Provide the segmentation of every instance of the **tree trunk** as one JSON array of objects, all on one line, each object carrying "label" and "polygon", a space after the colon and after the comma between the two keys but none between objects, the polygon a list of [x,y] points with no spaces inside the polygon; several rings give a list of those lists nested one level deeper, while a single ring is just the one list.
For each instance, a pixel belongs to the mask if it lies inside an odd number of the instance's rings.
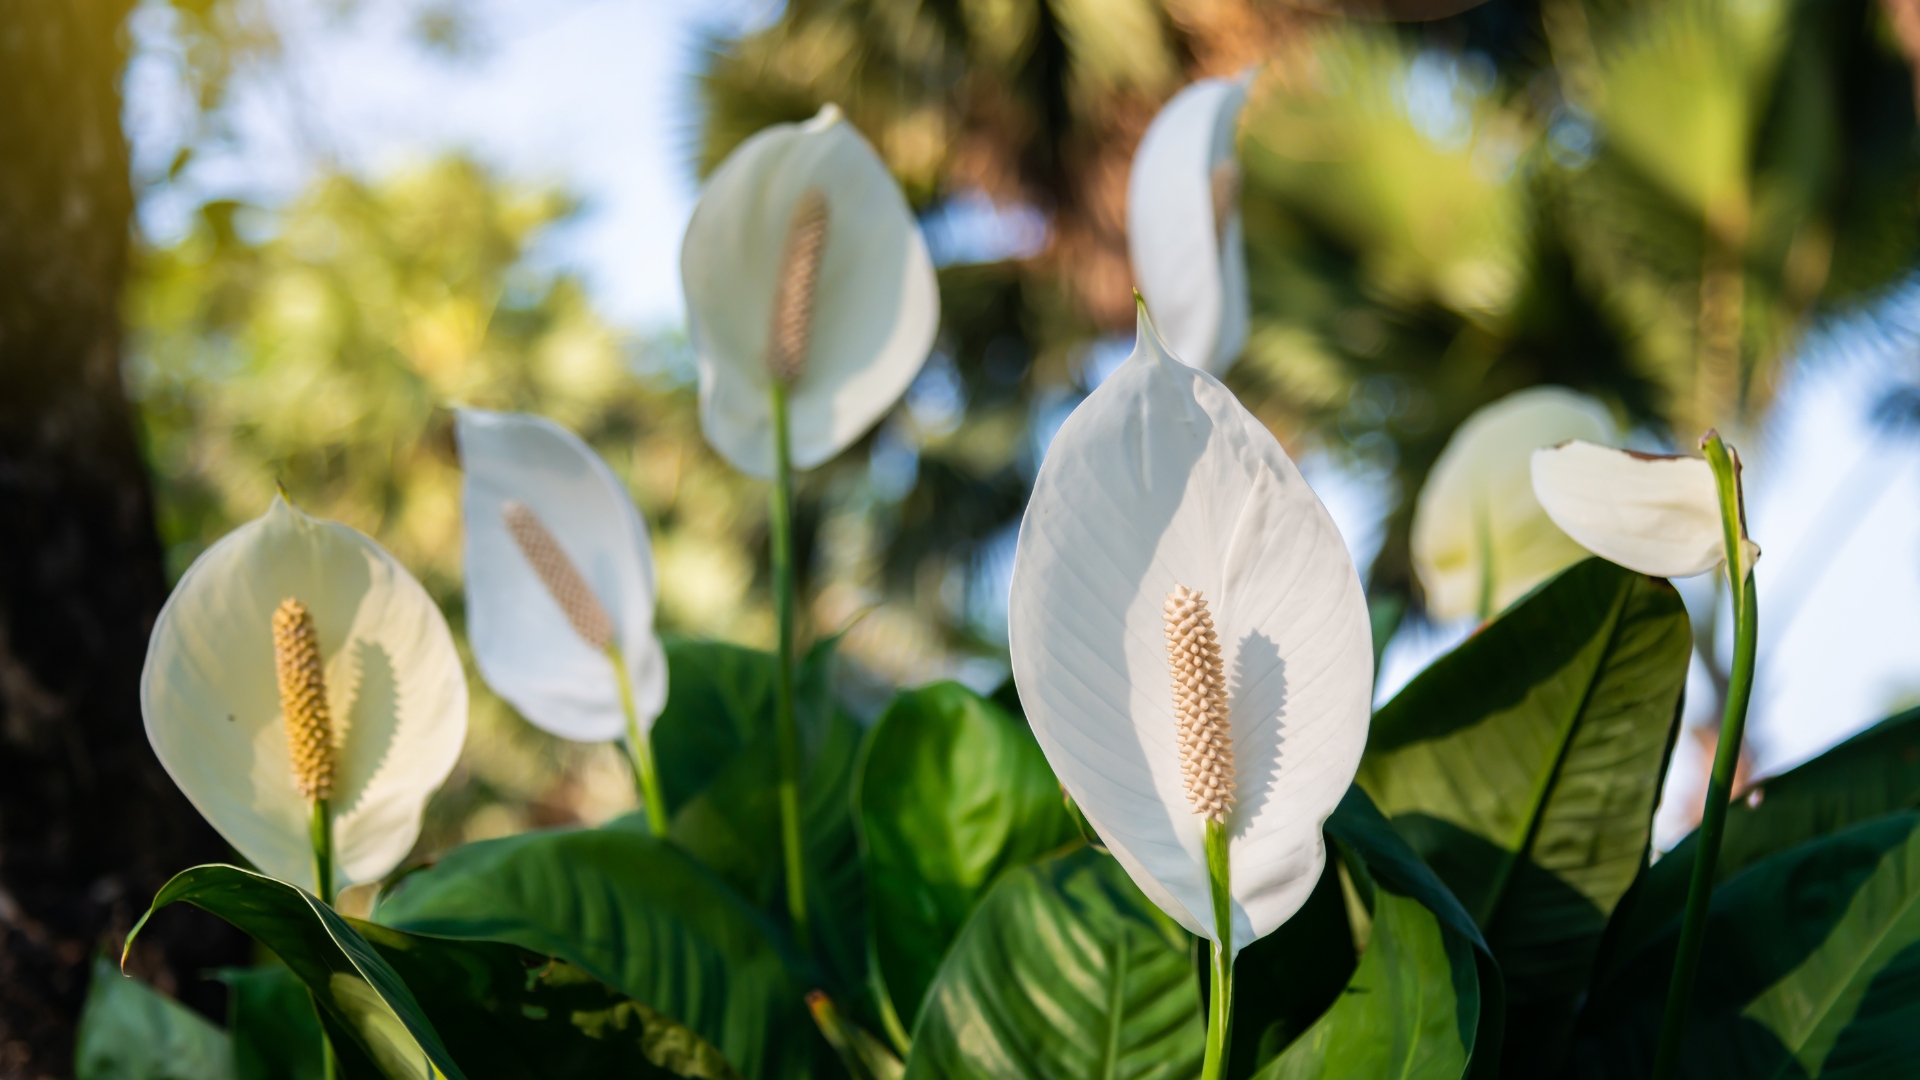
[{"label": "tree trunk", "polygon": [[[127,269],[132,198],[117,86],[125,58],[122,24],[131,0],[0,0],[0,273],[0,1079],[71,1076],[75,1026],[93,953],[116,945],[168,874],[192,863],[224,858],[225,847],[173,786],[144,738],[136,691],[147,638],[166,589],[148,486],[120,373],[119,297]],[[235,932],[196,913],[157,920],[128,969],[206,1009],[220,1004],[202,970],[247,956]]]}]

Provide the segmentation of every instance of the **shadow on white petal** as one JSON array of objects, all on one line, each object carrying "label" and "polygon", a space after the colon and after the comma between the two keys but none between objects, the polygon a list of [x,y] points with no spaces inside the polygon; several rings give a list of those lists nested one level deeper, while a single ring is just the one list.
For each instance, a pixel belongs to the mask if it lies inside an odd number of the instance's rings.
[{"label": "shadow on white petal", "polygon": [[[1237,799],[1233,813],[1232,836],[1243,836],[1267,802],[1280,774],[1283,751],[1287,694],[1286,665],[1275,640],[1258,630],[1247,633],[1238,643],[1229,676],[1229,705],[1233,722]],[[1257,737],[1241,738],[1242,733]]]},{"label": "shadow on white petal", "polygon": [[336,726],[333,739],[340,752],[333,809],[336,815],[344,816],[358,809],[375,776],[385,767],[392,753],[398,730],[401,707],[400,692],[394,662],[385,646],[361,638],[343,658],[340,667],[351,671],[353,680],[348,691],[350,704],[345,708],[336,708],[333,715],[344,720]]}]

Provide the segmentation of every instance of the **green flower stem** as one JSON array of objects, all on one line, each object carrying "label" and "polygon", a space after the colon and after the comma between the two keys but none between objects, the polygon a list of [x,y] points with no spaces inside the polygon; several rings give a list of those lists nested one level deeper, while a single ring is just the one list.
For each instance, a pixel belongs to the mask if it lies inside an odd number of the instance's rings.
[{"label": "green flower stem", "polygon": [[668,827],[668,814],[659,781],[649,734],[640,731],[630,677],[620,647],[616,644],[608,647],[607,654],[616,674],[625,723],[630,763],[652,835],[665,837]]},{"label": "green flower stem", "polygon": [[1732,592],[1736,625],[1735,652],[1721,730],[1706,797],[1688,895],[1654,1068],[1653,1080],[1669,1080],[1677,1073],[1687,1010],[1698,970],[1719,848],[1739,757],[1754,673],[1757,636],[1757,597],[1745,548],[1745,534],[1738,464],[1718,434],[1710,432],[1702,445],[1716,479],[1722,513],[1728,578]]},{"label": "green flower stem", "polygon": [[795,710],[795,578],[792,519],[794,499],[794,480],[791,460],[786,386],[777,379],[772,382],[771,399],[776,460],[775,483],[770,497],[769,520],[772,580],[778,639],[778,667],[776,687],[776,726],[779,772],[779,801],[788,908],[795,938],[804,951],[812,951],[807,914],[799,799],[799,752]]},{"label": "green flower stem", "polygon": [[310,823],[310,838],[314,856],[316,895],[330,907],[337,900],[334,885],[334,855],[329,800],[323,798],[313,802]]},{"label": "green flower stem", "polygon": [[1225,1075],[1229,1045],[1232,1003],[1232,964],[1233,958],[1229,855],[1226,831],[1221,823],[1209,820],[1206,826],[1205,844],[1213,905],[1214,922],[1219,940],[1211,945],[1210,985],[1205,1048],[1200,1080],[1220,1080]]},{"label": "green flower stem", "polygon": [[[336,900],[333,869],[334,856],[329,799],[320,799],[313,802],[310,823],[310,837],[314,858],[316,895],[330,907]],[[330,1041],[323,1031],[321,1042],[323,1054],[323,1080],[335,1080],[337,1073],[337,1061]]]}]

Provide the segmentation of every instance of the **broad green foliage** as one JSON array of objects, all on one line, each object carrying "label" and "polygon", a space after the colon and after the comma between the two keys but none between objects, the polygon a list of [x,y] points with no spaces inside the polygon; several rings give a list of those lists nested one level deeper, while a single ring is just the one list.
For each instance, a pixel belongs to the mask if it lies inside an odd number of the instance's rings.
[{"label": "broad green foliage", "polygon": [[907,1080],[972,1077],[1043,1078],[1050,1080],[1179,1080],[1199,1073],[1205,1033],[1190,935],[1148,902],[1112,857],[1084,848],[1010,873],[990,891],[961,932],[930,988],[913,1035],[914,1050],[907,1062]]},{"label": "broad green foliage", "polygon": [[[778,811],[778,754],[773,718],[776,659],[769,653],[711,642],[668,641],[669,697],[652,733],[674,842],[718,875],[739,894],[783,926],[786,920]],[[836,998],[852,1006],[866,981],[865,885],[849,793],[863,732],[833,697],[831,674],[837,637],[818,643],[803,660],[796,682],[796,719],[801,745],[802,828],[808,877],[809,915]]]},{"label": "broad green foliage", "polygon": [[[1724,881],[1758,861],[1799,844],[1883,815],[1920,807],[1920,708],[1890,717],[1802,765],[1757,785],[1750,796],[1730,805],[1715,870],[1716,880]],[[1608,933],[1607,946],[1595,981],[1601,981],[1682,913],[1698,838],[1690,834],[1649,868],[1623,902]]]},{"label": "broad green foliage", "polygon": [[686,1026],[719,1049],[749,1080],[805,1075],[814,1049],[802,996],[811,985],[806,967],[772,923],[680,848],[632,827],[528,834],[466,845],[430,869],[414,874],[379,905],[374,917],[386,927],[437,937],[507,942],[566,962]]},{"label": "broad green foliage", "polygon": [[234,1047],[227,1033],[189,1008],[121,972],[103,956],[95,960],[74,1050],[74,1070],[79,1080],[246,1080],[234,1067]]},{"label": "broad green foliage", "polygon": [[[1920,812],[1887,815],[1795,846],[1747,867],[1714,892],[1699,984],[1691,1004],[1682,1068],[1686,1077],[1881,1077],[1907,1074],[1920,1054]],[[1583,1016],[1573,1060],[1575,1075],[1588,1079],[1643,1076],[1658,1030],[1678,929],[1672,923],[1598,990]]]},{"label": "broad green foliage", "polygon": [[978,900],[1003,873],[1077,840],[1078,833],[1066,812],[1058,783],[1025,723],[956,683],[941,683],[900,695],[876,723],[860,762],[856,796],[867,868],[876,970],[896,1012],[910,1026],[943,956]]},{"label": "broad green foliage", "polygon": [[[298,889],[231,866],[202,866],[179,875],[156,897],[156,907],[178,901],[195,904],[234,923],[281,957],[318,1007],[346,1077],[462,1077],[459,1059],[477,1076],[530,1078],[575,1071],[585,1074],[608,1072],[665,1080],[672,1077],[737,1080],[737,1075],[715,1049],[689,1030],[593,978],[580,968],[508,944],[459,942],[415,936],[374,924],[345,919]],[[292,1005],[284,983],[269,990],[273,1003],[249,994],[235,1011],[236,1021],[257,1025],[265,1011]],[[306,1036],[283,1015],[276,1022],[291,1035]],[[247,1063],[249,1073],[265,1063],[256,1054]],[[247,1038],[257,1040],[267,1031],[256,1027]]]},{"label": "broad green foliage", "polygon": [[297,975],[286,966],[276,965],[223,969],[215,974],[228,987],[230,1026],[233,1042],[235,1080],[324,1080],[322,1033],[314,1008],[313,999]]},{"label": "broad green foliage", "polygon": [[[1360,787],[1354,786],[1327,823],[1327,837],[1338,844],[1341,863],[1366,914],[1365,949],[1342,994],[1318,1020],[1258,1075],[1258,1080],[1288,1080],[1311,1077],[1430,1078],[1487,1075],[1499,1058],[1502,1002],[1500,978],[1476,927],[1457,901],[1399,837]],[[1240,983],[1294,977],[1283,960],[1268,972],[1240,970]]]},{"label": "broad green foliage", "polygon": [[1673,587],[1596,559],[1566,570],[1421,675],[1376,715],[1358,781],[1474,916],[1504,973],[1512,1014],[1508,1054],[1550,1068],[1592,966],[1608,917],[1644,866],[1662,771],[1674,735],[1691,645],[1685,609]]}]

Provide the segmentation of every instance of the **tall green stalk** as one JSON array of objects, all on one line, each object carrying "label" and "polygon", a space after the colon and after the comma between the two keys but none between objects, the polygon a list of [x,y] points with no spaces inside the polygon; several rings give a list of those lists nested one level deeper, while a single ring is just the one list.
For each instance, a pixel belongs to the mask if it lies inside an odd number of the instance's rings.
[{"label": "tall green stalk", "polygon": [[[316,895],[325,903],[332,907],[338,897],[334,885],[334,850],[329,800],[323,798],[313,801],[310,822],[310,837],[314,858]],[[323,1031],[321,1042],[322,1047],[324,1080],[335,1080],[337,1073],[337,1060],[329,1039]]]},{"label": "tall green stalk", "polygon": [[796,591],[792,519],[794,499],[794,479],[791,460],[786,386],[776,378],[770,390],[776,458],[775,482],[770,497],[769,522],[773,595],[778,635],[778,667],[776,683],[776,729],[779,771],[778,790],[788,909],[795,937],[803,950],[811,950],[810,932],[807,914],[799,798],[799,749],[795,710],[795,609]]},{"label": "tall green stalk", "polygon": [[1757,637],[1757,598],[1745,547],[1745,534],[1738,462],[1717,433],[1709,432],[1702,447],[1714,473],[1719,496],[1727,558],[1725,563],[1732,597],[1736,627],[1735,652],[1719,739],[1699,829],[1694,865],[1653,1073],[1654,1080],[1671,1080],[1677,1070],[1687,1011],[1698,971],[1719,848],[1741,747],[1754,672]]},{"label": "tall green stalk", "polygon": [[652,836],[666,836],[668,817],[648,733],[640,732],[630,677],[618,643],[608,647],[607,654],[615,672],[624,716],[630,762]]},{"label": "tall green stalk", "polygon": [[1223,823],[1211,820],[1206,824],[1205,843],[1217,940],[1211,944],[1210,982],[1205,1049],[1200,1080],[1221,1080],[1225,1073],[1229,1048],[1232,1001],[1232,927],[1228,841]]}]

